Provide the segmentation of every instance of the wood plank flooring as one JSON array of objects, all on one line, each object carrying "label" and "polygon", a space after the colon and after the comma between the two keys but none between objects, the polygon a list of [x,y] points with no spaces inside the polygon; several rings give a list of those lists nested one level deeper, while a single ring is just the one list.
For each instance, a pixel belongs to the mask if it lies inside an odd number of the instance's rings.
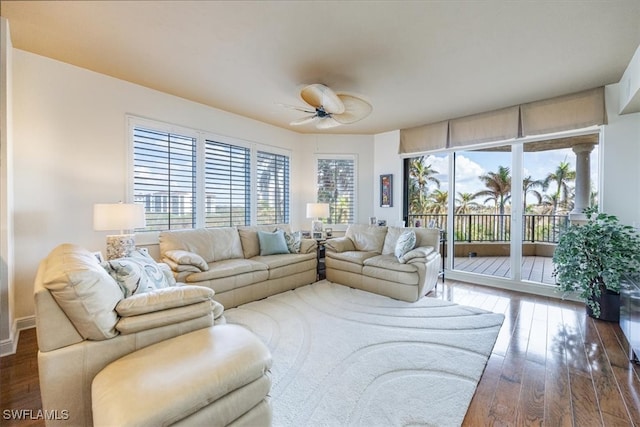
[{"label": "wood plank flooring", "polygon": [[[586,316],[583,304],[447,280],[428,296],[505,314],[505,320],[462,426],[640,426],[640,367],[628,361],[628,345],[617,324],[593,320]],[[8,420],[3,417],[7,409],[32,410],[34,415],[41,406],[38,383],[36,330],[21,331],[17,354],[0,358],[0,426],[45,426],[42,420]]]},{"label": "wood plank flooring", "polygon": [[[511,274],[510,257],[490,256],[492,257],[456,257],[454,260],[454,269],[462,271],[475,273],[499,277],[509,278]],[[534,256],[525,256],[522,260],[521,274],[523,280],[549,284],[555,284],[555,280],[552,275],[553,269],[552,257]]]}]

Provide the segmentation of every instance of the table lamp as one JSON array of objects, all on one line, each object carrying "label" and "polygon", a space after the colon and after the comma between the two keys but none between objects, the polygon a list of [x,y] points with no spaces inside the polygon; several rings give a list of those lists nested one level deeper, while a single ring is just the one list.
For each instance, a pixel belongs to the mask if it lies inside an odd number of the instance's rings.
[{"label": "table lamp", "polygon": [[312,225],[312,237],[318,239],[322,239],[323,224],[320,218],[325,218],[329,217],[330,213],[329,204],[325,203],[307,203],[306,208],[306,214],[307,218],[313,218]]},{"label": "table lamp", "polygon": [[136,228],[145,227],[146,223],[145,218],[145,210],[143,205],[126,203],[116,203],[112,204],[94,204],[94,230],[99,231],[112,231],[119,230],[120,234],[110,235],[107,236],[107,260],[128,256],[135,248],[135,235],[131,232]]}]

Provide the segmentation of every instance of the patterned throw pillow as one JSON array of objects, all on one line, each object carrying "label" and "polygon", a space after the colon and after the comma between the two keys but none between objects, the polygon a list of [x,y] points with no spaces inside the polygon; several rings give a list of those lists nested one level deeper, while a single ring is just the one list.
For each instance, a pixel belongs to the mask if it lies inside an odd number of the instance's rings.
[{"label": "patterned throw pillow", "polygon": [[395,248],[394,255],[399,259],[408,252],[413,249],[416,243],[416,235],[413,230],[409,230],[402,233],[398,238]]},{"label": "patterned throw pillow", "polygon": [[300,253],[302,235],[300,231],[289,233],[277,227],[276,231],[282,230],[284,233],[285,240],[290,253]]},{"label": "patterned throw pillow", "polygon": [[129,257],[125,257],[112,260],[103,263],[103,266],[107,271],[116,281],[124,293],[125,298],[137,294],[163,288],[170,286],[171,282],[168,280],[166,268],[165,270],[143,250],[136,250],[131,253]]}]

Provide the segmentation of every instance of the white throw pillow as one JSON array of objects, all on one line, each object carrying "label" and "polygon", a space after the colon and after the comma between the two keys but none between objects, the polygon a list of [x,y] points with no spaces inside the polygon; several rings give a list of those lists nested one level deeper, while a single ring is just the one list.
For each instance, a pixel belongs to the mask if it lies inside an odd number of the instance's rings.
[{"label": "white throw pillow", "polygon": [[415,247],[416,241],[416,235],[413,230],[409,230],[402,233],[399,237],[396,244],[394,254],[398,259],[402,258],[406,253],[410,251]]}]

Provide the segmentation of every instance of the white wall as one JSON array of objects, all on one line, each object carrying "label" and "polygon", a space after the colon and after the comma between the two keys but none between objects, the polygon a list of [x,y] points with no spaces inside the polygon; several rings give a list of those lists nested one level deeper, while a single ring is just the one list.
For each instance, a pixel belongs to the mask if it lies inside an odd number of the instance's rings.
[{"label": "white wall", "polygon": [[604,126],[601,157],[602,163],[601,171],[602,175],[601,209],[606,212],[618,216],[622,223],[640,225],[640,113],[619,115],[619,84],[606,86],[605,93],[608,121],[608,125]]},{"label": "white wall", "polygon": [[15,343],[14,339],[16,327],[14,320],[14,293],[15,285],[14,281],[13,228],[13,217],[12,213],[13,201],[12,173],[13,169],[12,102],[12,46],[8,21],[0,16],[0,354],[15,352]]},{"label": "white wall", "polygon": [[[374,172],[371,178],[375,193],[374,202],[374,215],[379,220],[386,220],[388,225],[395,226],[402,218],[403,192],[402,160],[398,154],[399,143],[400,139],[400,132],[398,130],[376,135],[374,143],[376,161],[374,167]],[[380,207],[380,175],[385,174],[393,174],[393,206],[389,208]]]},{"label": "white wall", "polygon": [[33,315],[32,286],[38,264],[54,247],[63,242],[72,242],[94,250],[104,251],[106,233],[92,231],[92,211],[94,203],[125,200],[127,184],[127,142],[126,113],[245,140],[292,150],[292,227],[299,228],[306,225],[305,204],[315,196],[314,153],[347,152],[357,154],[360,160],[358,184],[360,193],[358,204],[359,219],[370,216],[373,202],[370,179],[373,162],[373,137],[344,135],[303,135],[242,117],[20,50],[14,50],[14,86],[15,193],[16,317]]}]

